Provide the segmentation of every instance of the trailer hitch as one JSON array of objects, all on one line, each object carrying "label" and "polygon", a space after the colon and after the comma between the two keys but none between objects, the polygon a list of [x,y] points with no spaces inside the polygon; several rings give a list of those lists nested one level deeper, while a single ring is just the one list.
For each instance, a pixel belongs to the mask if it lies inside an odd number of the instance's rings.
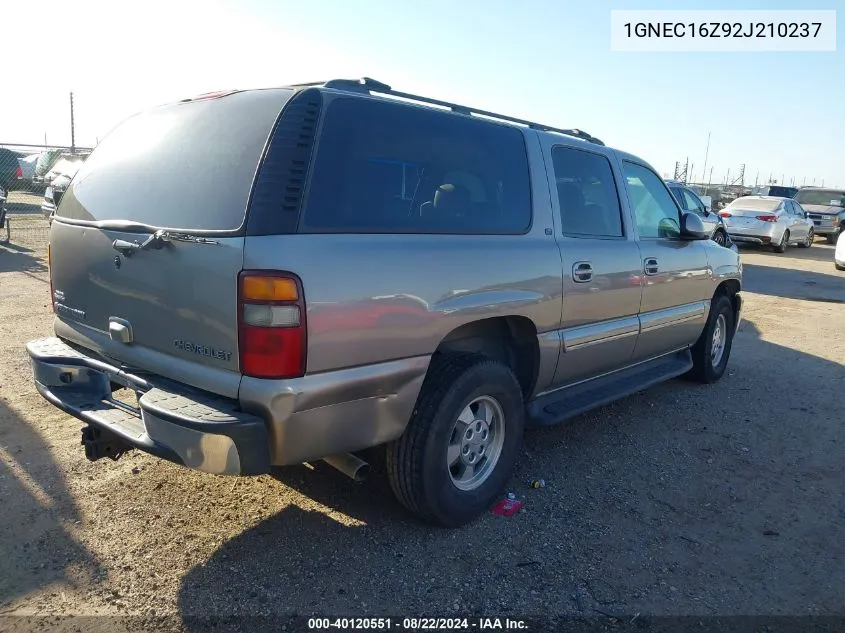
[{"label": "trailer hitch", "polygon": [[81,444],[84,446],[86,458],[90,461],[94,461],[107,457],[115,461],[117,460],[125,453],[132,450],[133,446],[123,440],[117,435],[93,426],[86,426],[81,430],[82,436]]}]

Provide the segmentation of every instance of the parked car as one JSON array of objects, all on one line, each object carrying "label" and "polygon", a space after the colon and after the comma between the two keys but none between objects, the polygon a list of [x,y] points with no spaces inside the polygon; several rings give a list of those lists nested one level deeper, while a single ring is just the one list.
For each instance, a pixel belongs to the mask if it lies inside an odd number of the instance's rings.
[{"label": "parked car", "polygon": [[800,189],[795,198],[808,213],[808,217],[813,223],[816,236],[824,236],[828,244],[836,244],[838,235],[842,232],[845,225],[845,190],[815,187],[805,187]]},{"label": "parked car", "polygon": [[736,199],[720,212],[732,240],[739,243],[747,243],[772,246],[775,251],[781,253],[785,252],[790,244],[796,244],[800,247],[808,248],[812,246],[814,238],[814,228],[805,211],[795,200],[781,197],[761,196],[745,196]]},{"label": "parked car", "polygon": [[51,149],[41,152],[36,162],[36,166],[35,173],[33,177],[33,183],[37,185],[45,185],[44,181],[44,177],[63,154],[63,150],[59,149]]},{"label": "parked car", "polygon": [[75,157],[72,159],[61,158],[45,177],[45,181],[50,183],[45,187],[44,199],[41,208],[41,210],[45,217],[51,218],[59,204],[62,196],[72,179],[83,163],[84,159]]},{"label": "parked car", "polygon": [[[355,479],[367,469],[360,450],[383,445],[389,483],[399,500],[420,518],[449,527],[468,523],[489,507],[512,476],[526,425],[551,425],[676,376],[712,384],[724,375],[742,308],[740,255],[713,242],[699,215],[681,212],[659,175],[644,159],[607,147],[582,131],[558,129],[394,91],[380,82],[336,80],[314,85],[220,93],[155,108],[126,120],[102,140],[65,191],[49,232],[50,287],[56,336],[27,343],[37,389],[48,401],[83,422],[83,444],[89,459],[116,458],[133,447],[201,471],[242,476],[266,472],[270,467],[322,459]],[[192,187],[171,167],[183,161],[192,165]],[[122,405],[121,386],[137,392],[137,404]],[[150,135],[157,143],[136,143]]]},{"label": "parked car", "polygon": [[19,154],[7,148],[0,147],[0,188],[7,192],[11,191],[23,176],[21,167],[18,160]]},{"label": "parked car", "polygon": [[18,159],[19,166],[21,167],[21,177],[24,185],[31,184],[35,174],[35,170],[37,161],[41,154],[35,153]]},{"label": "parked car", "polygon": [[706,202],[689,187],[678,181],[667,180],[666,183],[682,211],[695,213],[699,216],[710,234],[711,239],[721,246],[731,246],[730,239],[724,222],[720,215],[710,209],[711,198]]},{"label": "parked car", "polygon": [[78,170],[87,157],[87,155],[77,154],[65,154],[60,157],[46,174],[43,179],[43,183],[48,187],[52,184],[54,179],[60,176],[73,176]]},{"label": "parked car", "polygon": [[837,241],[834,256],[834,262],[836,270],[845,270],[845,231],[840,231]]}]

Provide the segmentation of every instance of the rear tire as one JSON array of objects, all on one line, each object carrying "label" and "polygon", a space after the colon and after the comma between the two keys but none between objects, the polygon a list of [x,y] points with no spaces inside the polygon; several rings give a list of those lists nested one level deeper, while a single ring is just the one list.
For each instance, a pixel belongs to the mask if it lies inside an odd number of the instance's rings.
[{"label": "rear tire", "polygon": [[[408,425],[402,436],[387,446],[385,458],[389,482],[397,499],[412,512],[428,522],[447,527],[459,527],[479,517],[503,490],[512,473],[522,441],[524,426],[524,407],[522,389],[512,371],[502,363],[476,354],[447,354],[433,360]],[[476,482],[470,475],[477,473]]]},{"label": "rear tire", "polygon": [[782,238],[779,244],[774,247],[774,251],[778,253],[784,253],[787,251],[789,244],[789,231],[785,230],[783,234]]},{"label": "rear tire", "polygon": [[835,263],[835,266],[836,270],[843,271],[845,271],[845,266]]},{"label": "rear tire", "polygon": [[838,237],[838,233],[836,234],[828,234],[824,237],[826,237],[826,243],[831,245],[835,245],[837,241]]},{"label": "rear tire", "polygon": [[714,234],[712,238],[714,242],[715,242],[720,246],[725,247],[727,244],[727,236],[724,230],[718,229]]},{"label": "rear tire", "polygon": [[730,299],[720,291],[711,302],[711,307],[706,326],[700,337],[691,350],[693,362],[693,367],[684,377],[690,380],[706,384],[714,383],[721,379],[726,369],[732,347],[734,332],[735,316],[734,307]]}]

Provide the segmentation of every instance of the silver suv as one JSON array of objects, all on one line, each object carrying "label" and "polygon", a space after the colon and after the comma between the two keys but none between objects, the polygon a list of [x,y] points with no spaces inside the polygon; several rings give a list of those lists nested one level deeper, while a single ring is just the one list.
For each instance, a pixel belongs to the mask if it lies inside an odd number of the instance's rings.
[{"label": "silver suv", "polygon": [[[246,475],[267,472],[271,467],[322,459],[356,479],[367,469],[360,451],[381,446],[391,487],[406,507],[428,521],[452,527],[471,521],[489,506],[511,478],[525,426],[553,424],[673,377],[684,376],[707,384],[723,377],[741,314],[741,263],[737,254],[714,243],[696,214],[682,214],[661,178],[645,160],[609,148],[583,131],[564,130],[395,91],[385,84],[366,79],[204,95],[139,113],[116,128],[87,159],[63,195],[50,230],[49,254],[55,337],[28,343],[37,389],[47,400],[84,423],[83,444],[89,459],[116,458],[132,447],[208,473]],[[172,165],[191,163],[192,182],[173,174]]]}]

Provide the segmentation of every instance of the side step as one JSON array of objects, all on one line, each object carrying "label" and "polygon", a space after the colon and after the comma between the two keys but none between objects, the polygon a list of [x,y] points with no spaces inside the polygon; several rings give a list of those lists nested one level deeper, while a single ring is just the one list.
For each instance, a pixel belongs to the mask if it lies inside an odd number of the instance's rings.
[{"label": "side step", "polygon": [[693,364],[690,350],[686,349],[676,353],[646,362],[599,378],[560,389],[538,397],[528,405],[528,424],[535,426],[549,426],[568,420],[581,414],[684,374],[692,368]]}]

